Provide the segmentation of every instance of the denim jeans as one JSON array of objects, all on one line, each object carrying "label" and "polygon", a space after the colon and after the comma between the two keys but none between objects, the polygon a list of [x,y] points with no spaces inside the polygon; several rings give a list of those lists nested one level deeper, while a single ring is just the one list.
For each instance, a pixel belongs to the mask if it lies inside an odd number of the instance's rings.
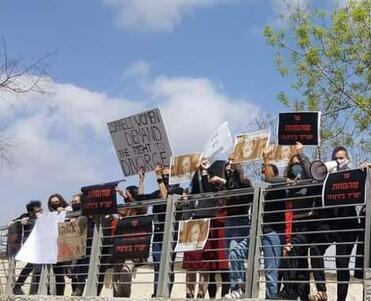
[{"label": "denim jeans", "polygon": [[265,273],[266,283],[266,298],[269,299],[276,297],[278,290],[278,286],[279,274],[278,269],[280,264],[280,260],[282,255],[282,243],[281,236],[277,234],[278,233],[274,231],[265,233],[262,237],[262,242],[264,258]]},{"label": "denim jeans", "polygon": [[243,284],[246,280],[246,275],[245,262],[248,256],[249,246],[249,239],[247,238],[240,242],[232,241],[230,245],[229,262],[230,260],[230,273],[231,287],[231,291],[238,289],[240,284]]},{"label": "denim jeans", "polygon": [[249,236],[250,227],[249,222],[249,218],[246,216],[242,216],[240,217],[226,217],[226,222],[225,226],[226,226],[225,234],[227,242],[226,246],[229,248],[232,241],[234,241],[237,243],[241,242],[243,240]]},{"label": "denim jeans", "polygon": [[[157,293],[158,282],[159,278],[159,274],[161,258],[162,250],[162,242],[157,242],[153,241],[152,249],[152,253],[154,270],[154,287],[153,296],[155,297]],[[171,293],[175,276],[173,272],[174,268],[174,263],[176,255],[175,251],[172,254],[172,262],[170,266],[171,273],[170,273],[169,294],[170,295]]]}]

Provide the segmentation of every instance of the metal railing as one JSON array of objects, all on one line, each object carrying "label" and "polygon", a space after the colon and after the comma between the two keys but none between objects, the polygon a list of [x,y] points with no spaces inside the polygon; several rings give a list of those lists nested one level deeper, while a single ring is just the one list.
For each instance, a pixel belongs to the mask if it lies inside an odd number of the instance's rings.
[{"label": "metal railing", "polygon": [[[27,267],[34,272],[22,286],[24,294],[55,294],[93,296],[138,297],[219,298],[239,290],[245,298],[268,298],[279,291],[283,300],[293,294],[300,296],[326,291],[331,293],[329,300],[337,299],[332,292],[338,291],[338,300],[345,300],[345,296],[362,296],[369,301],[370,271],[370,242],[371,190],[368,183],[365,204],[323,207],[321,201],[322,182],[303,181],[292,184],[273,184],[250,188],[184,196],[170,195],[165,199],[151,200],[126,204],[121,210],[147,208],[136,217],[152,217],[151,235],[148,260],[127,259],[123,260],[113,260],[115,239],[125,237],[117,232],[117,223],[133,218],[124,214],[90,219],[88,223],[87,256],[75,262],[59,263],[55,265],[34,265]],[[209,236],[203,251],[175,251],[180,222],[191,219],[208,218],[210,222]],[[4,295],[13,293],[20,276],[26,270],[24,265],[7,256],[2,247],[0,269],[0,292]],[[2,246],[6,243],[6,226],[0,231]]]}]

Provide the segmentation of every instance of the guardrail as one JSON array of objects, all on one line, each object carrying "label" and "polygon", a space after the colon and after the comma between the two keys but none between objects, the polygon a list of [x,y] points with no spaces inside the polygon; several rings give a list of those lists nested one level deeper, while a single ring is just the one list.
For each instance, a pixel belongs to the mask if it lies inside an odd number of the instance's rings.
[{"label": "guardrail", "polygon": [[[180,298],[213,298],[228,297],[269,298],[281,291],[278,298],[285,299],[305,298],[305,295],[323,296],[325,291],[338,292],[337,300],[345,300],[347,296],[353,300],[370,299],[370,244],[371,188],[367,185],[366,204],[323,207],[321,203],[322,182],[305,181],[292,184],[279,184],[186,196],[170,195],[167,199],[143,201],[125,205],[121,210],[147,208],[137,217],[152,218],[152,230],[148,233],[142,233],[143,237],[150,235],[149,260],[113,260],[115,239],[124,237],[116,231],[118,224],[133,218],[124,214],[90,219],[88,225],[87,256],[77,261],[52,265],[31,265],[25,266],[6,256],[5,250],[1,248],[0,279],[0,294],[11,294],[21,287],[25,294],[54,295],[68,295],[128,297],[135,298],[167,297]],[[206,218],[210,220],[209,236],[203,251],[175,251],[180,225],[191,217],[195,220]],[[6,226],[0,231],[2,246],[6,244]],[[327,293],[329,300],[336,300],[336,295]],[[27,279],[18,280],[26,274]],[[27,276],[32,270],[32,276]]]}]

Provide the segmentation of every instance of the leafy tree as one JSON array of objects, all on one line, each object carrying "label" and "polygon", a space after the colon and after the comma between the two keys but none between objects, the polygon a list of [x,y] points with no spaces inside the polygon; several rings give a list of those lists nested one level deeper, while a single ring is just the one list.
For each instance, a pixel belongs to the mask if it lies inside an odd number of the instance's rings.
[{"label": "leafy tree", "polygon": [[328,153],[328,148],[338,144],[346,145],[364,155],[371,150],[370,134],[371,108],[370,92],[371,76],[370,66],[371,62],[371,28],[371,0],[347,1],[344,6],[336,6],[331,12],[311,8],[308,2],[302,7],[293,6],[292,2],[283,0],[287,6],[289,13],[284,19],[285,28],[281,30],[267,25],[263,31],[268,44],[272,46],[276,52],[275,62],[280,74],[291,81],[293,97],[282,91],[278,95],[278,99],[284,106],[297,111],[301,110],[322,111],[322,149]]}]

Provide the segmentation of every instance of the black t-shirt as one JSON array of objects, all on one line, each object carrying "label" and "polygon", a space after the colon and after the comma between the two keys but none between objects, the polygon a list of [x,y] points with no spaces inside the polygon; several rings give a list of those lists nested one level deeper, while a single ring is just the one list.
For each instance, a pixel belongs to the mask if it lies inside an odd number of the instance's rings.
[{"label": "black t-shirt", "polygon": [[[153,240],[159,242],[157,241],[162,241],[163,235],[165,218],[166,214],[166,200],[162,200],[160,204],[156,205],[153,205],[153,207],[152,211],[154,214],[154,235]],[[149,194],[138,195],[138,201],[150,200],[159,199],[160,197],[160,190],[157,190],[153,192]]]}]

